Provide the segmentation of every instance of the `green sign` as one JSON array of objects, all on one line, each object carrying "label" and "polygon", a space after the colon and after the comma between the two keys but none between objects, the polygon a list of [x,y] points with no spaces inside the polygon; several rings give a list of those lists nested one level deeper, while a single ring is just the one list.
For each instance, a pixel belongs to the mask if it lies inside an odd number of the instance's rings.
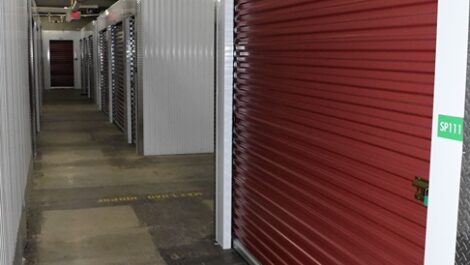
[{"label": "green sign", "polygon": [[450,116],[443,115],[439,115],[438,133],[438,137],[450,139],[452,140],[463,141],[464,119],[462,118]]}]

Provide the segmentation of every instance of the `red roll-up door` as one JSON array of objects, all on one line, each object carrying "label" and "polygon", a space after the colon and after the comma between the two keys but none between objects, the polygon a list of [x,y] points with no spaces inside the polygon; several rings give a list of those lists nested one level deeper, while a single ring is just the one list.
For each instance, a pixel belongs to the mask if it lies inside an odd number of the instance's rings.
[{"label": "red roll-up door", "polygon": [[55,40],[50,42],[50,62],[51,84],[52,87],[74,87],[74,52],[73,41],[63,40]]},{"label": "red roll-up door", "polygon": [[234,237],[263,264],[282,265],[312,264],[333,265],[337,264],[352,265],[400,265],[423,264],[425,233],[426,209],[421,202],[415,200],[412,182],[417,175],[428,179],[429,168],[435,52],[437,1],[403,0],[356,0],[304,1],[267,0],[261,1],[237,0],[235,10],[236,31],[235,35],[236,61],[234,108]]}]

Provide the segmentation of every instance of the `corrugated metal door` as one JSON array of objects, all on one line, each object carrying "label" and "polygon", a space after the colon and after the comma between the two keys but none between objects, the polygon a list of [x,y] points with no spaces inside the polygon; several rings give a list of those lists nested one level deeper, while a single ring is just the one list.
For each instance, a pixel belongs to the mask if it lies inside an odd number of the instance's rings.
[{"label": "corrugated metal door", "polygon": [[84,38],[80,40],[80,45],[81,57],[80,62],[81,60],[81,73],[82,95],[88,95],[88,67],[87,50],[88,50],[87,46],[87,42],[85,38]]},{"label": "corrugated metal door", "polygon": [[107,38],[107,34],[106,30],[99,33],[99,52],[100,56],[99,60],[100,68],[100,80],[101,102],[102,110],[104,113],[109,115],[109,62],[108,45]]},{"label": "corrugated metal door", "polygon": [[120,23],[112,27],[112,46],[111,50],[112,56],[112,74],[113,112],[113,120],[116,125],[124,132],[126,132],[127,115],[125,70],[126,54],[125,52],[126,50],[124,38],[123,24]]},{"label": "corrugated metal door", "polygon": [[137,84],[137,58],[136,35],[135,17],[129,17],[129,37],[127,42],[128,44],[127,50],[128,58],[130,92],[130,105],[131,116],[130,114],[131,120],[131,142],[136,144],[137,130]]},{"label": "corrugated metal door", "polygon": [[415,190],[411,184],[416,175],[428,178],[432,113],[437,1],[415,0],[373,1],[342,0],[326,1],[295,1],[273,0],[257,1],[237,0],[235,13],[236,31],[235,37],[236,61],[234,108],[234,230],[235,238],[264,264],[280,265],[315,264],[375,265],[380,264],[402,265],[423,264],[426,210],[422,203],[414,199]]},{"label": "corrugated metal door", "polygon": [[93,36],[89,36],[88,39],[88,55],[87,60],[88,64],[89,92],[89,96],[92,101],[94,101],[95,93],[95,86],[94,79],[95,81],[94,64],[94,55],[93,40]]},{"label": "corrugated metal door", "polygon": [[51,87],[74,87],[74,52],[73,41],[62,41],[54,40],[50,42],[50,61]]}]

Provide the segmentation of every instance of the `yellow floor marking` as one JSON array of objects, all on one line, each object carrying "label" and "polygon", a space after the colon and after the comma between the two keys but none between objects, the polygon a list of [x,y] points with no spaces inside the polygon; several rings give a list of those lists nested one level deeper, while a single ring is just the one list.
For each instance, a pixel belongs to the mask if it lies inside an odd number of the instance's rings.
[{"label": "yellow floor marking", "polygon": [[172,198],[198,197],[202,197],[204,194],[201,192],[188,192],[184,193],[176,193],[158,194],[139,196],[141,197],[135,196],[123,196],[107,198],[103,198],[98,200],[98,203],[107,203],[126,202],[130,202],[147,199],[150,200],[154,200],[158,201],[165,200]]}]

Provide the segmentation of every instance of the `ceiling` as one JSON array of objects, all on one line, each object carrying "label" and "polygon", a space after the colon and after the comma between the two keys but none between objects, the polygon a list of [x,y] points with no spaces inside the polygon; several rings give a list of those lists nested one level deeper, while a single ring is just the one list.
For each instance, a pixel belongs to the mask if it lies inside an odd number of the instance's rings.
[{"label": "ceiling", "polygon": [[[110,6],[118,0],[83,0],[81,5],[95,5],[99,7],[98,9],[89,9],[81,10],[85,16],[92,16],[90,17],[83,17],[79,20],[74,21],[70,22],[63,22],[59,15],[53,15],[49,17],[46,13],[41,18],[42,26],[43,30],[79,30],[86,25],[95,19],[97,15],[105,10]],[[36,7],[67,7],[71,5],[71,0],[36,0]]]},{"label": "ceiling", "polygon": [[[36,0],[37,7],[38,6],[42,6],[59,7],[70,6],[71,2],[70,0]],[[83,4],[90,5],[97,5],[101,7],[108,7],[117,1],[113,0],[85,0],[87,1],[83,1],[82,0]]]}]

